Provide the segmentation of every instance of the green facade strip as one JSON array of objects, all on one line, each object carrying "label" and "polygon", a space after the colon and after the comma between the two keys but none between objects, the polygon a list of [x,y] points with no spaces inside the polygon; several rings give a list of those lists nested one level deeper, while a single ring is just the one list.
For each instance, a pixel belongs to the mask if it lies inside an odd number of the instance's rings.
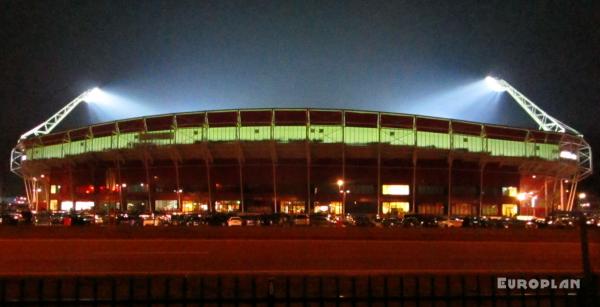
[{"label": "green facade strip", "polygon": [[540,158],[546,160],[559,160],[559,145],[497,139],[469,135],[419,131],[403,128],[384,128],[350,127],[331,125],[299,125],[297,126],[258,126],[236,127],[206,127],[178,128],[173,130],[153,131],[152,134],[163,136],[154,139],[151,135],[138,132],[132,133],[120,133],[110,136],[99,137],[53,145],[39,146],[26,149],[28,159],[33,160],[59,158],[91,152],[99,152],[108,150],[132,148],[138,144],[153,144],[159,146],[178,144],[192,144],[200,142],[225,142],[240,141],[245,142],[273,140],[280,143],[309,140],[316,143],[344,143],[350,145],[365,145],[379,143],[400,146],[416,146],[420,148],[426,148],[446,150],[461,150],[477,153],[488,153],[493,156],[506,157],[525,157]]}]

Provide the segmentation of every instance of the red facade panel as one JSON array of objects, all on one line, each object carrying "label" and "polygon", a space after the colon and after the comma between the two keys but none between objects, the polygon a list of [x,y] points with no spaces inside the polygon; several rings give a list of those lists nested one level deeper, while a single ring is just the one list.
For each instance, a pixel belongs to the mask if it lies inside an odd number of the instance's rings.
[{"label": "red facade panel", "polygon": [[237,126],[237,112],[233,111],[229,112],[211,112],[207,113],[209,126],[216,127]]},{"label": "red facade panel", "polygon": [[310,118],[310,123],[318,125],[342,125],[342,111],[325,111],[309,110]]},{"label": "red facade panel", "polygon": [[280,111],[275,111],[275,125],[306,125],[307,121],[307,112],[303,110],[284,110]]},{"label": "red facade panel", "polygon": [[69,137],[71,141],[74,141],[83,140],[87,138],[89,134],[89,130],[86,126],[85,128],[81,128],[74,130],[69,131]]},{"label": "red facade panel", "polygon": [[63,143],[65,139],[67,139],[68,134],[66,133],[68,132],[60,132],[62,133],[58,133],[46,135],[41,137],[41,143],[44,145],[51,145]]},{"label": "red facade panel", "polygon": [[381,117],[381,127],[392,128],[403,128],[412,129],[413,125],[413,120],[415,119],[411,116],[399,115],[386,114],[382,114]]},{"label": "red facade panel", "polygon": [[92,132],[95,138],[96,137],[109,136],[113,134],[115,131],[115,124],[113,123],[107,123],[109,124],[104,124],[92,127]]},{"label": "red facade panel", "polygon": [[449,131],[449,121],[447,120],[443,120],[427,118],[421,118],[417,117],[416,122],[417,130],[421,131],[438,132],[448,133]]},{"label": "red facade panel", "polygon": [[170,130],[173,126],[174,119],[172,115],[168,115],[168,116],[146,118],[146,122],[147,130],[150,131]]},{"label": "red facade panel", "polygon": [[122,133],[125,132],[136,132],[143,131],[145,130],[144,121],[143,119],[136,119],[134,120],[133,120],[118,122],[119,131]]},{"label": "red facade panel", "polygon": [[522,141],[526,138],[527,134],[527,130],[518,129],[514,129],[501,127],[489,126],[485,126],[485,130],[487,137],[492,138],[504,139],[509,140],[515,140]]},{"label": "red facade panel", "polygon": [[464,134],[471,135],[475,135],[479,136],[481,134],[482,126],[477,124],[461,122],[452,122],[452,129],[454,133]]},{"label": "red facade panel", "polygon": [[205,121],[205,113],[195,113],[193,114],[186,114],[176,115],[177,126],[180,127],[200,127],[204,125]]},{"label": "red facade panel", "polygon": [[345,113],[345,122],[346,126],[363,127],[377,127],[378,114],[374,113],[365,113],[353,112],[349,111]]},{"label": "red facade panel", "polygon": [[240,114],[241,124],[244,126],[260,126],[271,125],[272,119],[272,111],[241,111]]}]

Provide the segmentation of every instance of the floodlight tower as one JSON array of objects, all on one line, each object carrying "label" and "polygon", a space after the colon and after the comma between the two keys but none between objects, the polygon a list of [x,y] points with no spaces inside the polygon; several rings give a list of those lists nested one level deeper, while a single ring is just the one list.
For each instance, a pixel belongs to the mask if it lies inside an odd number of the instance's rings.
[{"label": "floodlight tower", "polygon": [[21,177],[20,166],[22,160],[26,160],[26,156],[22,149],[21,142],[31,136],[36,136],[45,135],[51,133],[55,127],[75,109],[80,103],[90,99],[91,97],[96,96],[101,93],[101,89],[95,87],[86,91],[74,99],[45,121],[21,135],[16,145],[12,150],[11,154],[10,167],[11,171]]},{"label": "floodlight tower", "polygon": [[37,177],[30,178],[21,172],[21,163],[27,159],[23,144],[22,142],[31,136],[36,136],[45,135],[51,133],[56,126],[61,122],[81,103],[85,101],[91,101],[96,96],[100,95],[102,91],[96,87],[86,91],[74,99],[45,121],[21,135],[15,147],[11,150],[10,165],[10,170],[25,181],[26,193],[30,204],[33,203],[37,204],[37,198],[39,190]]},{"label": "floodlight tower", "polygon": [[491,90],[498,92],[508,92],[512,97],[538,125],[540,130],[545,131],[557,132],[576,136],[576,139],[563,137],[561,141],[561,148],[565,148],[569,150],[561,150],[560,154],[560,158],[570,160],[575,160],[579,163],[578,171],[572,179],[572,187],[567,206],[570,210],[573,205],[575,193],[578,182],[590,176],[593,170],[592,165],[592,151],[590,146],[584,139],[581,133],[550,115],[504,80],[495,78],[487,75],[485,82]]}]

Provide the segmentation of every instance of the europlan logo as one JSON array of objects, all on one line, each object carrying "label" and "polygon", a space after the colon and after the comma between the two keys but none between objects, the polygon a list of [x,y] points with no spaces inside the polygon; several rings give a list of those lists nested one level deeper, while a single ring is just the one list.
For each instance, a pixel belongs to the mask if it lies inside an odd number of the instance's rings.
[{"label": "europlan logo", "polygon": [[497,277],[497,289],[521,290],[564,289],[571,290],[575,290],[580,289],[581,279],[575,278],[556,279],[552,278],[532,278],[528,279],[524,278],[517,278]]}]

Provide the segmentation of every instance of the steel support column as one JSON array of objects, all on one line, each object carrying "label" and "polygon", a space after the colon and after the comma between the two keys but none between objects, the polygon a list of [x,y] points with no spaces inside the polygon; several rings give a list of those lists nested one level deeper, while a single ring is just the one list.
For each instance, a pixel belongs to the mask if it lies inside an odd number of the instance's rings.
[{"label": "steel support column", "polygon": [[409,212],[415,213],[417,212],[416,201],[417,188],[416,184],[417,180],[416,181],[417,172],[418,156],[416,150],[414,150],[412,156],[412,180],[411,189],[412,199],[412,203],[409,208]]},{"label": "steel support column", "polygon": [[212,198],[212,188],[210,172],[210,164],[207,158],[204,159],[205,163],[206,175],[207,183],[208,203],[208,208],[209,212],[215,212],[215,210]]},{"label": "steel support column", "polygon": [[382,214],[381,205],[381,154],[381,145],[382,144],[378,143],[377,158],[377,192],[376,190],[377,196],[376,198],[377,202],[377,213],[378,215]]},{"label": "steel support column", "polygon": [[239,170],[239,176],[240,192],[240,196],[241,212],[244,213],[245,211],[244,191],[243,171],[243,165],[241,159],[238,160]]},{"label": "steel support column", "polygon": [[312,202],[311,195],[312,191],[311,190],[311,169],[312,165],[310,149],[310,144],[308,138],[305,144],[306,164],[306,179],[307,187],[306,185],[307,193],[306,204],[305,209],[306,207],[306,213],[311,213],[311,200]]},{"label": "steel support column", "polygon": [[147,190],[147,192],[148,208],[150,212],[154,212],[155,210],[151,195],[151,184],[150,173],[148,159],[145,155],[144,157],[144,165],[146,181],[146,185],[145,187]]},{"label": "steel support column", "polygon": [[176,181],[176,191],[178,206],[179,211],[183,211],[182,196],[182,192],[183,192],[181,188],[180,181],[179,161],[175,159],[173,161],[174,165]]},{"label": "steel support column", "polygon": [[453,162],[451,157],[449,157],[448,160],[448,196],[447,203],[448,201],[447,210],[447,214],[448,218],[449,218],[451,214],[452,200],[452,166]]},{"label": "steel support column", "polygon": [[478,216],[480,217],[482,216],[483,196],[484,192],[484,188],[483,183],[484,185],[484,176],[485,164],[483,161],[480,165],[479,191],[479,197],[478,212]]}]

